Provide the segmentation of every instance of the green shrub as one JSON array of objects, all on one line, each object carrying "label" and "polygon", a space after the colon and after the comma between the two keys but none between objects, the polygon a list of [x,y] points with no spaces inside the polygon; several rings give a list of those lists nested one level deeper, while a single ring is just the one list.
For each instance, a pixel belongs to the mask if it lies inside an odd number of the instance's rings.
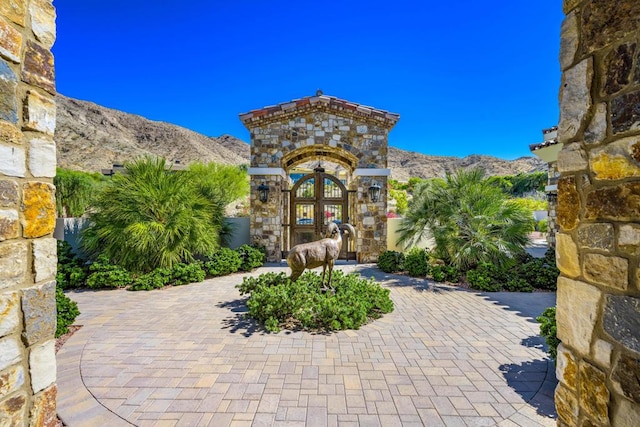
[{"label": "green shrub", "polygon": [[332,290],[323,290],[320,274],[308,271],[292,283],[285,274],[266,273],[256,278],[248,277],[244,279],[242,284],[237,286],[242,294],[250,293],[247,303],[249,316],[264,324],[268,331],[277,332],[282,328],[291,329],[318,330],[329,331],[333,330],[356,329],[367,322],[393,310],[393,303],[389,297],[389,290],[382,287],[371,279],[364,279],[356,274],[345,275],[339,270],[333,272]]},{"label": "green shrub", "polygon": [[225,247],[219,249],[209,256],[204,264],[205,271],[212,276],[222,276],[237,272],[240,268],[242,264],[242,257],[238,252]]},{"label": "green shrub", "polygon": [[425,277],[429,272],[429,268],[428,255],[426,250],[416,247],[409,250],[405,256],[404,266],[409,275],[413,277]]},{"label": "green shrub", "polygon": [[556,307],[549,307],[539,316],[535,319],[540,323],[540,334],[544,337],[549,348],[549,353],[552,359],[556,360],[557,356],[557,347],[561,342],[557,336],[556,313]]},{"label": "green shrub", "polygon": [[548,232],[548,222],[547,218],[544,218],[537,222],[536,227],[537,231],[544,233]]},{"label": "green shrub", "polygon": [[508,280],[503,286],[505,291],[516,292],[532,292],[535,288],[524,279],[520,277],[515,277]]},{"label": "green shrub", "polygon": [[80,313],[76,302],[72,300],[64,294],[63,290],[60,287],[56,286],[56,300],[57,320],[55,336],[56,338],[69,332],[68,326],[73,324],[76,318]]},{"label": "green shrub", "polygon": [[173,274],[171,269],[161,268],[157,268],[151,272],[140,276],[136,278],[128,289],[132,291],[147,290],[159,289],[171,283]]},{"label": "green shrub", "polygon": [[437,282],[458,282],[460,279],[460,273],[455,266],[449,265],[439,264],[431,265],[430,270],[430,275],[433,280]]},{"label": "green shrub", "polygon": [[491,292],[501,291],[502,285],[497,279],[500,275],[497,267],[491,263],[480,263],[477,268],[467,271],[466,278],[472,289]]},{"label": "green shrub", "polygon": [[194,283],[203,281],[206,275],[206,274],[200,262],[196,262],[188,264],[182,263],[175,264],[172,269],[172,284],[177,286],[190,283]]},{"label": "green shrub", "polygon": [[71,246],[68,242],[62,241],[57,241],[57,251],[58,261],[56,279],[57,284],[61,289],[76,288],[84,285],[87,275],[86,268],[83,261],[74,255],[72,251]]},{"label": "green shrub", "polygon": [[403,253],[395,251],[385,251],[378,257],[377,266],[384,272],[389,273],[393,273],[404,270],[405,255]]},{"label": "green shrub", "polygon": [[264,250],[245,244],[244,244],[237,248],[236,250],[240,256],[242,261],[240,268],[241,271],[251,271],[256,268],[260,267],[264,264],[266,257]]},{"label": "green shrub", "polygon": [[90,265],[89,269],[91,272],[88,277],[86,283],[89,288],[104,288],[115,287],[120,288],[128,286],[132,281],[131,274],[123,268],[117,265],[112,264],[106,255],[100,255],[94,263]]},{"label": "green shrub", "polygon": [[519,258],[518,263],[513,272],[524,279],[536,289],[551,290],[556,290],[559,271],[556,266],[555,255],[555,250],[551,247],[545,254],[544,258],[535,258],[529,255]]}]

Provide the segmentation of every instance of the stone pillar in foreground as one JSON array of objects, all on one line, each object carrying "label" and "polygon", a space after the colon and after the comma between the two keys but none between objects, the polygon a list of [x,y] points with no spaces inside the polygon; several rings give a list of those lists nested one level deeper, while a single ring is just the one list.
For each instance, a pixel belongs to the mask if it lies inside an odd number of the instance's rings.
[{"label": "stone pillar in foreground", "polygon": [[50,0],[0,0],[0,425],[21,426],[54,426],[56,422],[55,400],[56,396],[55,330],[56,326],[55,299],[56,243],[52,236],[56,213],[52,180],[55,174],[56,154],[53,139],[55,127],[55,85],[53,57],[50,51],[55,39],[55,10]]},{"label": "stone pillar in foreground", "polygon": [[555,394],[559,426],[640,426],[640,247],[640,3],[636,0],[564,0],[565,21],[562,26],[560,62],[563,74],[560,96],[561,107],[558,140],[565,145],[558,157],[558,222],[561,231],[557,236],[557,259],[561,274],[558,280],[557,320],[559,337],[563,343],[558,351],[557,374],[560,382]]}]

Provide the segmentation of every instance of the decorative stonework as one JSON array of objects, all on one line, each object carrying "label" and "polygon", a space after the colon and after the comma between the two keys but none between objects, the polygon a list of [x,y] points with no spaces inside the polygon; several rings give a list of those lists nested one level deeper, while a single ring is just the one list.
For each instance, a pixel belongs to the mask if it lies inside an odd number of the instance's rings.
[{"label": "decorative stonework", "polygon": [[51,94],[56,94],[55,83],[54,61],[53,56],[49,50],[34,42],[28,41],[26,45],[24,65],[22,76],[22,80],[28,83],[45,90]]},{"label": "decorative stonework", "polygon": [[[640,272],[638,260],[640,253],[640,51],[640,3],[636,0],[564,0],[563,9],[568,15],[562,30],[561,66],[564,71],[560,114],[565,124],[559,128],[558,140],[565,141],[566,151],[558,155],[561,173],[558,186],[558,220],[563,230],[557,256],[561,275],[558,280],[557,316],[558,336],[562,341],[558,355],[558,374],[560,381],[555,397],[559,426],[640,426]],[[572,21],[574,14],[579,22],[575,26]]]},{"label": "decorative stonework", "polygon": [[[6,121],[13,124],[17,123],[18,117],[18,107],[17,90],[18,80],[14,72],[11,68],[8,63],[1,59],[0,60],[0,120]],[[3,130],[0,135],[5,133]]]},{"label": "decorative stonework", "polygon": [[56,209],[54,194],[55,188],[51,184],[39,182],[30,182],[24,185],[23,190],[24,217],[25,221],[24,230],[25,237],[32,238],[41,237],[52,233],[55,227]]},{"label": "decorative stonework", "polygon": [[[240,115],[241,120],[251,133],[251,236],[253,243],[266,246],[268,261],[279,261],[290,240],[285,224],[293,221],[285,207],[290,205],[284,198],[289,197],[290,183],[279,172],[274,175],[267,175],[264,171],[277,170],[286,175],[292,168],[306,162],[314,161],[335,163],[348,172],[347,188],[351,192],[348,219],[357,230],[356,251],[359,262],[373,262],[386,248],[386,176],[379,176],[379,170],[387,170],[387,134],[399,119],[399,115],[320,94],[256,110]],[[371,203],[365,196],[374,179],[382,190],[379,202]],[[269,189],[269,200],[264,203],[258,200],[257,190],[260,184],[268,185]]]}]

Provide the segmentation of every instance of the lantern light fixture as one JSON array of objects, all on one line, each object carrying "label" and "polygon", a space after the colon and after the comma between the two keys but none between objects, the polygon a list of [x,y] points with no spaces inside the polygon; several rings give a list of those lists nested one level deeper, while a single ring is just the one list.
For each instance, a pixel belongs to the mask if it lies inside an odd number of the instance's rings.
[{"label": "lantern light fixture", "polygon": [[263,203],[267,202],[269,193],[269,186],[267,185],[264,182],[258,186],[259,200]]},{"label": "lantern light fixture", "polygon": [[371,202],[376,203],[378,202],[380,196],[381,186],[375,181],[373,181],[371,186],[369,187],[368,192]]}]

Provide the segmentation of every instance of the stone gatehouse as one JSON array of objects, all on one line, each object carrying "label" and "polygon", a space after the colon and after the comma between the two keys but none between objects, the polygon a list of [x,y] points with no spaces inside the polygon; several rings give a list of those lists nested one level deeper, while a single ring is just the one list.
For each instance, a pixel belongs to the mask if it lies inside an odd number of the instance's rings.
[{"label": "stone gatehouse", "polygon": [[[379,254],[386,250],[387,228],[386,220],[387,202],[387,180],[390,172],[387,166],[388,134],[399,119],[399,115],[325,95],[319,90],[316,95],[251,111],[239,116],[251,134],[251,157],[249,173],[251,177],[251,242],[266,247],[268,262],[280,261],[290,248],[297,243],[317,239],[328,221],[349,222],[357,229],[356,237],[351,235],[343,254],[353,254],[359,262],[371,262],[377,260]],[[313,164],[313,171],[294,182],[291,175],[296,167]],[[328,165],[339,172],[325,173]]]}]

